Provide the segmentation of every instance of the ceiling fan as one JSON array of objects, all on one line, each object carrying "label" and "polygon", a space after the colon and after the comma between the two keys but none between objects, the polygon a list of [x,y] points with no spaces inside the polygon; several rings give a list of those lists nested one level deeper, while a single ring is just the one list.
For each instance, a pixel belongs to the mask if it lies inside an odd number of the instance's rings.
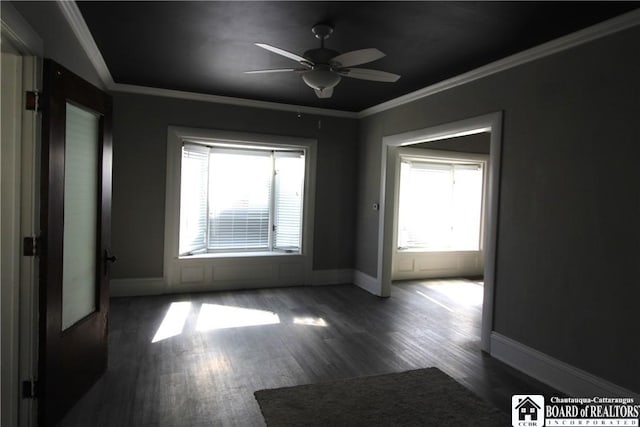
[{"label": "ceiling fan", "polygon": [[312,29],[313,34],[322,42],[320,48],[307,50],[302,56],[289,52],[283,49],[262,43],[255,43],[259,47],[298,62],[302,66],[297,68],[287,68],[245,71],[245,73],[250,74],[289,72],[296,72],[302,74],[302,78],[306,84],[314,90],[318,98],[330,98],[333,93],[333,89],[341,80],[341,76],[381,82],[395,82],[402,76],[384,71],[351,67],[371,62],[386,56],[380,50],[373,48],[362,49],[348,52],[342,54],[338,52],[324,47],[324,42],[333,33],[333,27],[325,24],[315,24]]}]

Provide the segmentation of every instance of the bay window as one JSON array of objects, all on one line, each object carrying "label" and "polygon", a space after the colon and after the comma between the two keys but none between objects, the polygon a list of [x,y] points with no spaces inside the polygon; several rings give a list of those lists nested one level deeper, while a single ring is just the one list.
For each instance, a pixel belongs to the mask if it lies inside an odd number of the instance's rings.
[{"label": "bay window", "polygon": [[298,147],[270,145],[248,146],[225,143],[200,143],[196,141],[185,141],[182,146],[180,193],[179,255],[184,256],[213,253],[260,252],[301,253],[302,245],[303,217],[305,178],[305,148]]},{"label": "bay window", "polygon": [[402,158],[400,176],[398,225],[398,249],[417,249],[427,251],[476,251],[480,250],[484,163],[480,162],[455,162],[424,158]]}]

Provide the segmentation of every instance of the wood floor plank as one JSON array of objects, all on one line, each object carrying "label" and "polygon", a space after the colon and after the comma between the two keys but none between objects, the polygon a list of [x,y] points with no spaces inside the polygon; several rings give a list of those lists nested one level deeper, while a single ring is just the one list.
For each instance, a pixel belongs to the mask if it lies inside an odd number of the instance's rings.
[{"label": "wood floor plank", "polygon": [[[481,397],[504,411],[509,411],[511,394],[558,394],[550,389],[480,352],[481,308],[482,284],[464,280],[442,281],[412,281],[393,284],[392,298],[380,299],[352,285],[251,290],[245,291],[112,299],[111,303],[108,371],[62,421],[61,426],[263,426],[264,422],[252,393],[257,390],[436,366]],[[176,320],[173,336],[159,337],[158,331],[176,303],[190,303],[186,316]],[[272,324],[234,327],[233,321],[246,323],[248,319]],[[226,309],[224,320],[209,314]]]}]

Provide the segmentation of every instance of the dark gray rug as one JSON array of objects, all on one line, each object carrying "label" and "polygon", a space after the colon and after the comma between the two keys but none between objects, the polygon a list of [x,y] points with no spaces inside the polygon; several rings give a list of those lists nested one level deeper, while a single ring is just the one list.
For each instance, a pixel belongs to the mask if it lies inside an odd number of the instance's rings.
[{"label": "dark gray rug", "polygon": [[404,372],[348,379],[324,383],[255,391],[255,395],[267,425],[271,427],[288,426],[490,426],[510,426],[510,417],[487,404],[454,380],[435,367]]}]

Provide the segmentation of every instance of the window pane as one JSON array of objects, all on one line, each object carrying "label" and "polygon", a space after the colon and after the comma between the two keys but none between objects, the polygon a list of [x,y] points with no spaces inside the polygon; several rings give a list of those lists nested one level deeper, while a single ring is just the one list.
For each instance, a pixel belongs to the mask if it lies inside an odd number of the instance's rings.
[{"label": "window pane", "polygon": [[451,233],[450,219],[451,215],[452,185],[452,169],[450,165],[429,163],[409,163],[401,169],[400,203],[399,232],[399,246],[410,248],[418,247],[434,249],[441,247],[443,242],[448,241]]},{"label": "window pane", "polygon": [[458,250],[479,250],[482,195],[482,185],[483,173],[482,168],[478,165],[454,165],[454,180],[452,230],[453,232],[451,245]]},{"label": "window pane", "polygon": [[303,153],[283,152],[275,152],[275,167],[276,171],[275,188],[274,237],[274,248],[287,250],[300,251],[301,245],[303,197],[305,161]]},{"label": "window pane", "polygon": [[99,148],[99,117],[93,113],[66,103],[65,159],[64,180],[64,213],[62,307],[62,330],[66,329],[95,310],[96,280],[96,232],[98,213],[97,207],[98,195],[97,191]]},{"label": "window pane", "polygon": [[480,222],[482,198],[482,184],[483,174],[481,165],[435,163],[403,160],[401,164],[398,227],[398,248],[421,248],[432,251],[463,250],[479,250]]},{"label": "window pane", "polygon": [[271,186],[273,175],[273,163],[270,152],[212,148],[210,156],[209,187],[209,222],[208,249],[214,250],[233,249],[269,249],[269,218]]},{"label": "window pane", "polygon": [[207,196],[209,149],[208,147],[192,144],[185,144],[183,147],[181,173],[180,233],[179,252],[182,255],[206,249],[207,209]]}]

